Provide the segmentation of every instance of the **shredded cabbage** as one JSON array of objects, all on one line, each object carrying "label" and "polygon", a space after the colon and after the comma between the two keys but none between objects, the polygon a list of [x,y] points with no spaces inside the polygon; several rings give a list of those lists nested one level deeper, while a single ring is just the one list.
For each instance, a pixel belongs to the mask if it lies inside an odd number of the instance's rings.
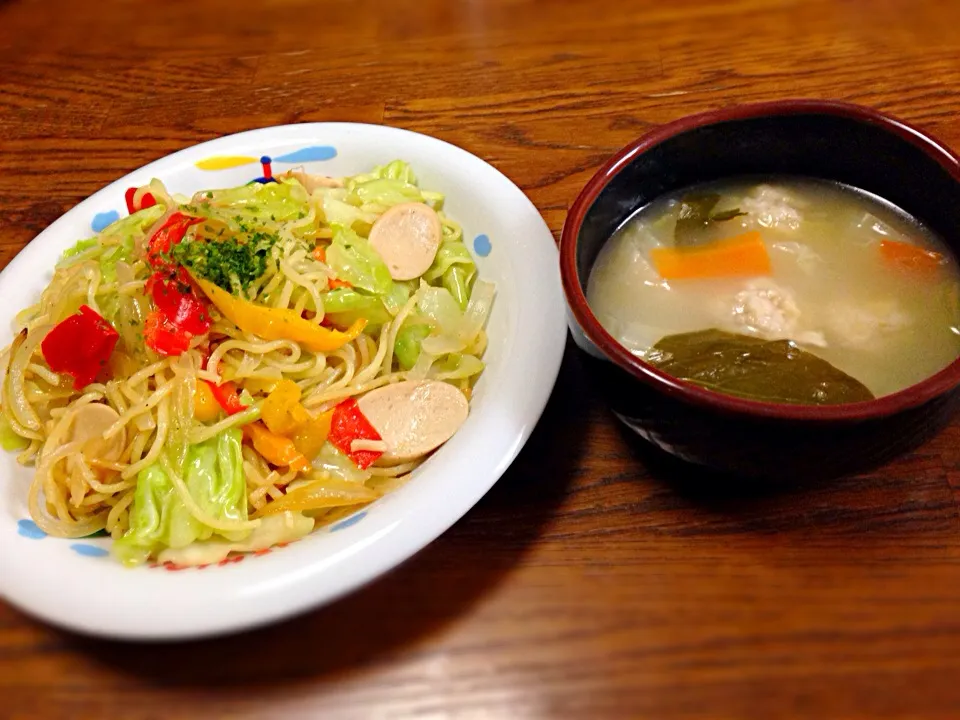
[{"label": "shredded cabbage", "polygon": [[485,366],[483,362],[473,355],[467,354],[453,353],[448,355],[441,361],[434,363],[430,370],[430,377],[439,380],[457,380],[469,378],[481,373]]},{"label": "shredded cabbage", "polygon": [[97,246],[99,241],[97,237],[80,240],[73,246],[64,251],[61,257],[63,260],[77,255]]},{"label": "shredded cabbage", "polygon": [[190,209],[203,216],[222,220],[233,227],[243,223],[258,221],[262,224],[268,222],[285,222],[305,217],[308,197],[306,191],[300,183],[291,178],[279,182],[267,183],[252,183],[235,188],[208,191],[197,195],[194,199],[195,203]]},{"label": "shredded cabbage", "polygon": [[417,280],[411,280],[409,281],[394,281],[393,286],[390,291],[382,297],[383,303],[391,316],[396,316],[404,305],[406,304],[416,289]]},{"label": "shredded cabbage", "polygon": [[100,257],[100,263],[101,275],[104,282],[113,282],[117,280],[117,274],[116,270],[118,262],[125,262],[129,263],[132,259],[135,242],[133,236],[126,236],[116,245],[107,248]]},{"label": "shredded cabbage", "polygon": [[352,190],[356,185],[374,180],[382,179],[397,180],[410,185],[418,185],[417,179],[410,165],[402,160],[395,160],[382,166],[377,166],[369,173],[354,176],[347,180],[347,187]]},{"label": "shredded cabbage", "polygon": [[364,483],[372,477],[372,473],[367,470],[361,470],[349,458],[334,447],[331,443],[327,442],[322,448],[320,453],[313,461],[314,468],[321,472],[327,472],[333,478],[355,483]]},{"label": "shredded cabbage", "polygon": [[476,276],[477,270],[475,263],[466,246],[462,241],[462,230],[459,225],[442,217],[444,238],[431,267],[424,273],[423,278],[426,282],[433,284],[440,280],[442,284],[451,294],[463,310],[469,302],[472,283]]},{"label": "shredded cabbage", "polygon": [[[160,463],[155,463],[139,473],[127,532],[113,544],[114,552],[121,561],[128,565],[140,564],[164,548],[183,548],[194,542],[211,538],[215,531],[196,520],[184,505]],[[184,480],[192,498],[207,513],[216,519],[230,520],[247,520],[246,485],[242,465],[241,445],[242,433],[237,429],[229,429],[207,441],[191,447],[186,455]],[[228,533],[228,540],[238,541],[250,532],[246,531],[238,534]]]},{"label": "shredded cabbage", "polygon": [[373,204],[387,207],[410,202],[423,202],[424,198],[422,193],[417,186],[406,183],[401,180],[385,179],[377,179],[357,184],[353,189],[351,199],[355,198],[359,205]]},{"label": "shredded cabbage", "polygon": [[25,449],[29,444],[29,440],[20,436],[14,432],[5,413],[0,413],[0,447],[7,451],[15,451]]},{"label": "shredded cabbage", "polygon": [[438,357],[445,354],[461,352],[473,343],[481,331],[492,306],[494,295],[494,286],[490,283],[477,280],[465,312],[461,312],[459,305],[447,288],[437,288],[430,286],[421,287],[421,294],[418,304],[419,313],[431,322],[433,330],[430,336],[423,341],[421,346],[424,351]]},{"label": "shredded cabbage", "polygon": [[394,353],[401,368],[405,370],[411,370],[416,364],[421,352],[421,342],[430,335],[431,329],[430,325],[424,324],[409,324],[405,323],[397,334],[394,349]]},{"label": "shredded cabbage", "polygon": [[347,202],[346,203],[347,191],[339,188],[325,188],[315,191],[315,195],[319,195],[321,199],[321,215],[330,226],[340,226],[363,233],[368,233],[370,228],[377,218],[377,213],[366,211]]},{"label": "shredded cabbage", "polygon": [[281,544],[295,541],[310,533],[314,528],[315,520],[300,513],[287,511],[275,515],[264,517],[259,525],[244,539],[233,542],[215,538],[207,541],[195,542],[181,548],[167,548],[159,553],[158,561],[162,563],[170,562],[177,566],[192,566],[212,564],[222,561],[232,552],[242,553],[259,551]]},{"label": "shredded cabbage", "polygon": [[101,270],[105,282],[112,282],[116,279],[115,272],[116,263],[121,260],[127,261],[132,257],[135,241],[143,237],[146,232],[163,214],[165,210],[162,205],[154,205],[117,220],[103,230],[97,237],[81,240],[63,253],[56,267],[61,268],[68,267],[89,257],[97,257],[99,254]]},{"label": "shredded cabbage", "polygon": [[349,228],[336,225],[333,228],[333,241],[326,251],[327,262],[338,278],[347,281],[353,286],[378,295],[386,295],[393,290],[393,282],[388,268],[381,257],[367,241]]},{"label": "shredded cabbage", "polygon": [[115,239],[137,239],[145,234],[156,221],[165,213],[164,205],[157,204],[129,215],[116,221],[103,230],[99,236],[100,242],[105,245],[112,244]]}]

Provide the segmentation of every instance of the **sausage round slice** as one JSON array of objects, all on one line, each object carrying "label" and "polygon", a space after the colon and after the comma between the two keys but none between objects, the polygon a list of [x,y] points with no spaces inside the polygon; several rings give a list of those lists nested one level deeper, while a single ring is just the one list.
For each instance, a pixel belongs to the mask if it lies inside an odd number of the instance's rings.
[{"label": "sausage round slice", "polygon": [[428,270],[435,258],[442,239],[442,227],[438,214],[425,203],[406,203],[394,206],[377,219],[369,233],[369,242],[385,262],[394,280],[410,280],[418,277]]},{"label": "sausage round slice", "polygon": [[385,386],[369,392],[358,400],[358,407],[377,431],[388,447],[381,459],[390,463],[401,463],[423,456],[446,442],[459,428],[467,418],[469,408],[467,398],[455,387],[442,381],[406,381]]}]

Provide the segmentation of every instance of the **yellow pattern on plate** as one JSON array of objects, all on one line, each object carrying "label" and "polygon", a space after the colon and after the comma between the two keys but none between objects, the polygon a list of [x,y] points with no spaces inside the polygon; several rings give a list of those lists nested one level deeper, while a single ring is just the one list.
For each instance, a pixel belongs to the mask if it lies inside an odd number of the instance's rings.
[{"label": "yellow pattern on plate", "polygon": [[202,170],[219,170],[233,168],[252,163],[257,162],[257,158],[248,156],[214,156],[196,162],[195,166]]}]

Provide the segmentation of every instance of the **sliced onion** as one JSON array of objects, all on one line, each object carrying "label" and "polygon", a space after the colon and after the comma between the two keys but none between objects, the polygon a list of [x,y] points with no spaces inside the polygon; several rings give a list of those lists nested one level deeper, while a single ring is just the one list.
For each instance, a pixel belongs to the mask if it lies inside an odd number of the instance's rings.
[{"label": "sliced onion", "polygon": [[6,399],[17,421],[23,426],[31,430],[39,431],[41,427],[40,420],[28,401],[25,385],[25,375],[26,369],[34,353],[51,328],[47,326],[42,326],[29,333],[23,332],[18,335],[11,348],[12,358],[5,387],[6,391]]},{"label": "sliced onion", "polygon": [[472,355],[462,355],[458,364],[454,369],[445,371],[436,372],[432,374],[432,378],[438,380],[457,380],[469,378],[479,374],[484,370],[484,363]]},{"label": "sliced onion", "polygon": [[440,324],[441,335],[427,337],[421,344],[422,350],[436,356],[440,356],[461,351],[473,344],[478,335],[483,329],[492,306],[495,294],[495,286],[491,283],[478,280],[475,284],[466,310],[454,328],[445,327],[449,320]]},{"label": "sliced onion", "polygon": [[493,304],[495,293],[495,284],[479,280],[475,282],[467,308],[464,314],[463,323],[461,330],[461,337],[466,346],[472,343],[484,326]]},{"label": "sliced onion", "polygon": [[[165,212],[161,216],[147,231],[144,235],[137,240],[135,250],[135,255],[140,256],[144,255],[149,241],[157,231],[165,224],[172,214],[177,210],[177,206],[171,203],[166,205]],[[156,198],[158,203],[161,202],[159,198]]]},{"label": "sliced onion", "polygon": [[437,356],[429,352],[422,345],[420,354],[416,363],[412,369],[407,373],[406,378],[413,380],[421,380],[427,377],[432,366],[437,361]]},{"label": "sliced onion", "polygon": [[115,269],[118,286],[122,286],[135,280],[135,274],[132,266],[128,263],[122,260],[116,262]]},{"label": "sliced onion", "polygon": [[253,516],[257,518],[263,517],[286,511],[296,511],[300,512],[369,503],[379,498],[380,494],[362,484],[327,477],[289,491],[281,497],[268,503]]},{"label": "sliced onion", "polygon": [[0,355],[0,389],[4,386],[11,361],[14,348],[12,343]]}]

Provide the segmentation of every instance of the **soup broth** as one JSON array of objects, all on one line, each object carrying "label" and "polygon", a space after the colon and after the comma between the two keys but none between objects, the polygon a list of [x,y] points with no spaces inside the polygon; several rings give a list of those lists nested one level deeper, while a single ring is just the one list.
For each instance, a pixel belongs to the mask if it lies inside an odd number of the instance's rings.
[{"label": "soup broth", "polygon": [[[811,353],[880,396],[899,391],[940,371],[960,355],[960,269],[944,243],[904,213],[875,197],[841,185],[805,178],[776,178],[771,180],[737,179],[697,187],[659,199],[637,212],[614,234],[601,251],[587,284],[588,303],[604,328],[634,354],[660,365],[666,353],[654,347],[667,337],[713,329],[722,331],[705,344],[701,333],[684,345],[667,342],[675,360],[677,347],[697,348],[700,363],[718,355],[716,341],[732,338],[789,342],[770,347],[787,357]],[[757,355],[748,343],[739,348],[734,368],[721,368],[742,377],[756,371]],[[818,404],[849,401],[850,396],[831,398],[825,391],[808,398],[783,400]],[[776,370],[787,382],[791,373],[804,372],[805,364],[785,362]],[[709,374],[686,378],[736,395],[753,395],[711,384]]]}]

